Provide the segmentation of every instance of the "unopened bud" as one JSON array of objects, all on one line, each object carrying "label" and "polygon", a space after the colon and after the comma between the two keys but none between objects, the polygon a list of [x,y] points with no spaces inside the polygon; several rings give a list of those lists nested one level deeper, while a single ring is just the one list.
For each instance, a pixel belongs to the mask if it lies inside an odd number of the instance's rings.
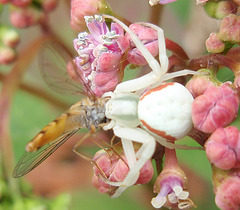
[{"label": "unopened bud", "polygon": [[211,33],[208,39],[207,39],[205,44],[206,44],[207,51],[211,53],[219,53],[223,52],[225,48],[225,44],[219,37],[217,33]]},{"label": "unopened bud", "polygon": [[217,206],[222,210],[236,210],[240,209],[240,179],[239,172],[235,171],[235,172],[229,174],[229,176],[225,177],[222,181],[217,187],[216,190],[216,194],[215,201]]},{"label": "unopened bud", "polygon": [[[127,175],[129,171],[129,169],[125,155],[123,153],[122,148],[115,149],[120,152],[121,150],[121,154],[118,154],[112,151],[107,152],[103,150],[98,151],[95,155],[93,159],[95,163],[94,168],[94,175],[92,181],[93,185],[98,188],[99,191],[103,193],[107,193],[110,195],[114,194],[114,193],[117,189],[117,187],[112,186],[105,183],[103,179],[106,179],[110,181],[116,182],[120,182],[124,180]],[[139,173],[139,176],[135,184],[144,184],[150,181],[153,175],[153,169],[152,164],[150,160],[148,160],[142,168]],[[120,147],[122,145],[117,145],[117,147]]]},{"label": "unopened bud", "polygon": [[205,144],[206,151],[206,155],[207,155],[209,161],[215,165],[217,167],[224,170],[228,170],[232,168],[239,168],[240,166],[240,150],[239,146],[240,140],[240,134],[237,128],[233,126],[228,126],[230,127],[223,128],[219,128],[214,131]]},{"label": "unopened bud", "polygon": [[49,12],[55,9],[57,5],[58,1],[59,0],[41,0],[41,5],[44,11]]},{"label": "unopened bud", "polygon": [[196,75],[192,77],[190,81],[186,84],[186,87],[190,92],[194,98],[195,98],[205,93],[208,88],[218,85],[218,83],[211,74],[211,72],[207,69],[202,69],[197,71],[200,73],[202,73],[206,72],[208,74],[204,75]]},{"label": "unopened bud", "polygon": [[221,21],[220,29],[219,32],[219,36],[223,41],[227,41],[235,43],[238,42],[236,43],[240,42],[240,26],[239,28],[240,22],[240,17],[237,16],[233,14],[230,14]]},{"label": "unopened bud", "polygon": [[216,9],[215,16],[218,19],[222,19],[228,15],[231,14],[235,14],[237,11],[238,6],[232,1],[219,1]]},{"label": "unopened bud", "polygon": [[229,84],[223,84],[222,86],[216,87],[212,87],[208,88],[204,94],[199,96],[193,101],[192,108],[192,119],[195,127],[199,130],[206,133],[212,133],[215,129],[229,125],[235,118],[238,112],[239,100],[236,93],[232,88],[227,85]]},{"label": "unopened bud", "polygon": [[25,8],[15,8],[11,11],[10,16],[11,23],[16,27],[19,28],[23,28],[31,26],[37,24],[45,18],[43,11],[37,9],[33,7],[29,7]]},{"label": "unopened bud", "polygon": [[104,0],[87,0],[89,1],[83,0],[72,0],[71,3],[71,23],[70,23],[72,28],[77,31],[80,31],[86,28],[84,18],[84,16],[96,15],[97,14],[103,13],[110,14],[110,9],[106,1]]},{"label": "unopened bud", "polygon": [[[142,26],[138,24],[133,24],[128,27],[138,36],[138,37],[145,46],[150,53],[155,57],[158,53],[158,36],[156,30],[153,29],[148,27]],[[127,54],[127,59],[131,64],[140,65],[145,65],[148,63],[142,55],[138,48],[136,48],[135,44],[132,42],[129,34],[126,34],[126,36],[130,41],[130,49]]]}]

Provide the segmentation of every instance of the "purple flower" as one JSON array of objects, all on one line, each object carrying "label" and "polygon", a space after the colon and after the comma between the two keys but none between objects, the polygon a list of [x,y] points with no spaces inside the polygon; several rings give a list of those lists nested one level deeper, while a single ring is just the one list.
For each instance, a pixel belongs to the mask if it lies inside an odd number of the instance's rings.
[{"label": "purple flower", "polygon": [[170,209],[178,207],[180,209],[184,209],[181,207],[187,208],[195,205],[194,204],[188,197],[189,197],[189,192],[185,190],[186,188],[187,179],[184,173],[178,164],[175,150],[171,149],[165,148],[165,160],[164,167],[162,171],[159,175],[154,185],[154,192],[159,194],[157,196],[153,198],[151,202],[154,208],[160,208],[164,206]]},{"label": "purple flower", "polygon": [[[83,76],[85,84],[86,82],[97,97],[99,97],[106,92],[114,90],[117,84],[121,81],[122,77],[122,72],[125,67],[127,63],[122,61],[123,55],[129,46],[129,41],[124,35],[124,30],[116,23],[111,23],[111,31],[107,26],[104,20],[101,16],[97,15],[95,17],[91,16],[85,16],[85,20],[90,33],[84,32],[79,33],[78,38],[73,41],[75,50],[78,52],[78,56],[74,60],[79,72]],[[72,78],[76,79],[75,77]]]}]

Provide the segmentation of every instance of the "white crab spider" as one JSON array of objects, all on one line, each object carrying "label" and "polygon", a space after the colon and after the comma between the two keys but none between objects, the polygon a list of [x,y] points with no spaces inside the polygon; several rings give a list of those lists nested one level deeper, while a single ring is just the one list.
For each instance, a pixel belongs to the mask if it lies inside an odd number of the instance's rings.
[{"label": "white crab spider", "polygon": [[[106,104],[106,117],[112,121],[103,128],[106,130],[113,129],[115,135],[121,138],[123,148],[130,170],[123,182],[112,182],[104,180],[108,184],[119,187],[112,197],[117,197],[128,187],[134,184],[138,178],[140,170],[143,166],[152,156],[155,150],[156,141],[169,148],[176,148],[176,146],[167,141],[179,139],[185,136],[192,128],[191,111],[191,106],[193,98],[189,91],[179,83],[167,83],[159,89],[159,85],[164,81],[172,78],[189,74],[195,74],[195,72],[188,70],[184,70],[173,73],[166,73],[168,69],[168,61],[163,30],[155,25],[146,23],[139,23],[154,29],[158,32],[159,55],[160,64],[151,54],[134,33],[123,23],[117,19],[111,16],[103,15],[104,18],[109,18],[116,22],[128,33],[136,46],[140,51],[148,63],[152,71],[144,76],[118,84],[114,92],[107,92],[102,96],[110,98]],[[133,145],[133,141],[143,144],[136,154]],[[140,97],[135,91],[142,93],[145,89],[150,87],[153,88],[147,91]],[[182,146],[178,145],[178,148]]]}]

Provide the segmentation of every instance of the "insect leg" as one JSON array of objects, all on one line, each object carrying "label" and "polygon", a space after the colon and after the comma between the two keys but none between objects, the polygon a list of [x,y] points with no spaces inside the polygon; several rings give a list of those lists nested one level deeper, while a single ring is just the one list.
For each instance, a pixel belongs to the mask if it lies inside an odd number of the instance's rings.
[{"label": "insect leg", "polygon": [[[130,170],[126,177],[125,177],[124,181],[120,182],[111,182],[107,180],[105,180],[106,183],[115,186],[120,186],[112,197],[116,197],[120,195],[126,188],[134,184],[138,178],[139,172],[144,165],[152,156],[155,150],[156,143],[154,138],[149,134],[145,131],[139,128],[131,128],[119,127],[121,128],[114,129],[114,131],[115,135],[120,137],[122,140],[124,147],[124,152],[126,156],[127,160],[127,161],[131,163]],[[134,150],[124,146],[131,145],[132,141],[138,142],[143,144],[140,148],[142,152],[141,151],[141,156],[135,162],[134,159],[136,158]],[[126,142],[129,141],[128,143]]]}]

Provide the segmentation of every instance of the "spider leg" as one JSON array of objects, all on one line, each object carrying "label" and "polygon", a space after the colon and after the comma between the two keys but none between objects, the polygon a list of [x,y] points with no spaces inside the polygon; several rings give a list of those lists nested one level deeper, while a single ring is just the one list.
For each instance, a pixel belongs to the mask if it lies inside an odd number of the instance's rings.
[{"label": "spider leg", "polygon": [[[140,128],[133,128],[119,127],[115,129],[114,130],[115,135],[121,138],[122,140],[124,152],[126,156],[127,161],[129,165],[130,170],[125,178],[122,182],[112,182],[107,180],[103,180],[108,184],[115,186],[119,186],[115,193],[112,197],[116,197],[118,196],[128,187],[134,184],[137,180],[139,176],[139,172],[144,165],[152,156],[155,150],[156,143],[154,138],[149,134],[145,131]],[[132,141],[142,143],[141,150],[141,156],[140,154],[137,161],[135,151],[132,144]]]},{"label": "spider leg", "polygon": [[159,27],[153,24],[149,23],[141,22],[137,22],[136,24],[149,27],[157,31],[158,35],[158,39],[159,53],[159,59],[162,70],[162,75],[164,75],[168,70],[169,61],[166,52],[166,46],[165,41],[164,34],[163,30]]},{"label": "spider leg", "polygon": [[[104,18],[109,18],[111,19],[120,25],[130,36],[132,40],[141,53],[148,63],[148,64],[152,70],[153,71],[149,73],[139,78],[138,78],[123,82],[117,85],[116,90],[115,88],[115,93],[120,92],[131,92],[146,88],[147,87],[157,82],[165,72],[162,69],[159,63],[152,55],[144,45],[139,39],[136,34],[135,34],[122,22],[114,17],[107,15],[103,15]],[[168,59],[166,54],[164,55],[163,53],[162,57],[166,57],[163,59],[166,62],[165,60]],[[160,36],[163,41],[160,42],[164,42],[163,32]],[[166,52],[166,48],[164,52],[164,44],[161,49],[163,52],[160,53],[162,53]],[[167,61],[167,65],[168,67],[168,63]]]}]

